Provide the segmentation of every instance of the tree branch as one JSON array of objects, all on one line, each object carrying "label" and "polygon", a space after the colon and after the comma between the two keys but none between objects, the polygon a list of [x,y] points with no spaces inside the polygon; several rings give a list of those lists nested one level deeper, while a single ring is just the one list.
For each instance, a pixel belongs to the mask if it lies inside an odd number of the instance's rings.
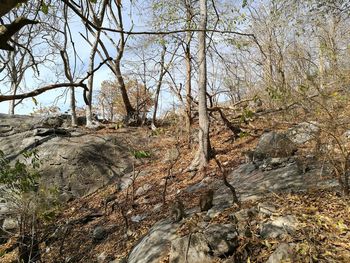
[{"label": "tree branch", "polygon": [[0,95],[0,102],[17,99],[22,99],[30,97],[34,97],[43,93],[47,91],[59,88],[66,87],[80,87],[84,89],[85,90],[87,89],[86,85],[84,83],[78,82],[80,83],[63,83],[53,84],[39,88],[33,91],[21,94],[11,95]]}]

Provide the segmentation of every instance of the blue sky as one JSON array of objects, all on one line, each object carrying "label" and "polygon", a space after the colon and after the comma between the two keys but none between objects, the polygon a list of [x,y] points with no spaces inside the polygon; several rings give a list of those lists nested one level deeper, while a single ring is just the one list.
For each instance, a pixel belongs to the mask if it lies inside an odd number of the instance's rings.
[{"label": "blue sky", "polygon": [[[32,110],[39,107],[39,105],[44,106],[49,106],[55,103],[63,112],[69,108],[69,97],[61,95],[65,93],[65,88],[58,89],[46,92],[36,97],[36,99],[38,106],[35,105],[34,101],[30,98],[24,100],[21,104],[16,107],[15,112],[17,114],[28,114],[34,111]],[[71,23],[72,27],[73,37],[79,57],[84,62],[77,66],[86,70],[89,60],[90,46],[86,42],[79,34],[79,32],[85,33],[85,30],[79,21]],[[94,74],[94,91],[96,92],[100,87],[102,81],[104,80],[111,79],[111,71],[107,66],[103,66]],[[26,84],[27,88],[26,91],[34,89],[45,85],[45,83],[40,83],[34,78],[32,69],[26,75]],[[46,69],[42,70],[40,78],[43,78],[47,85],[55,82],[55,74]],[[128,16],[129,13],[128,6],[123,8],[124,14],[124,26],[126,30],[130,30],[131,26],[130,18]],[[82,99],[82,93],[78,87],[76,96],[77,102],[77,106],[81,107],[85,105]],[[2,102],[0,105],[0,113],[8,113],[8,102]],[[7,84],[3,82],[0,82],[0,92],[4,94],[10,89]],[[134,27],[134,31],[143,27],[137,16],[133,17],[134,23],[138,23],[138,27]],[[96,54],[95,65],[99,64],[101,60]],[[130,60],[130,56],[126,53],[123,58]],[[106,40],[107,48],[111,47]],[[61,98],[57,100],[58,96],[62,96]],[[114,55],[112,51],[111,53],[112,57]],[[86,75],[82,74],[83,78]],[[60,60],[62,58],[56,58]],[[123,61],[122,63],[122,69],[123,67]]]},{"label": "blue sky", "polygon": [[[63,96],[57,100],[56,98],[64,93],[64,88],[47,92],[36,97],[36,100],[40,106],[50,106],[55,102],[62,112],[66,111],[69,107],[69,97]],[[88,65],[90,46],[86,42],[79,34],[79,32],[85,32],[85,31],[80,21],[75,21],[73,25],[73,35],[78,53],[83,62],[79,67],[86,69]],[[104,66],[95,73],[94,80],[94,90],[95,92],[100,88],[101,82],[113,78],[108,67]],[[175,95],[165,90],[160,96],[160,111],[164,111],[172,106],[177,100]],[[146,21],[145,22],[146,17],[137,15],[137,10],[133,10],[133,18],[134,25],[132,29],[135,31],[141,31],[150,30],[150,28],[145,25]],[[29,98],[24,100],[22,104],[16,107],[16,114],[30,114],[36,106],[31,98]],[[127,0],[123,9],[124,17],[124,26],[125,30],[131,30],[131,21],[129,17],[129,3]],[[38,84],[31,75],[32,71],[26,76],[26,86],[32,90],[42,86],[45,84]],[[128,52],[124,54],[124,57],[122,63],[122,73],[127,73],[127,69],[123,65],[127,61],[134,60],[138,60],[132,53]],[[50,79],[46,84],[54,83],[56,80],[54,74],[50,74],[50,71],[45,71],[45,78]],[[80,89],[77,89],[77,106],[80,107],[84,106],[81,94]],[[0,113],[8,113],[8,102],[0,103]],[[183,76],[179,76],[175,73],[177,84],[179,84],[179,81],[184,84]],[[5,93],[6,91],[6,86],[0,82],[0,92]],[[96,56],[95,65],[98,65],[101,61],[98,55]],[[113,49],[107,40],[106,42],[107,48]],[[196,81],[193,77],[193,89],[196,89],[195,81]],[[114,40],[118,42],[118,36],[114,35]],[[156,61],[149,67],[153,68]],[[164,85],[163,84],[164,91],[168,86]],[[156,53],[157,48],[155,51],[155,55],[160,55]],[[112,57],[115,54],[111,53]],[[62,58],[56,58],[60,60]]]}]

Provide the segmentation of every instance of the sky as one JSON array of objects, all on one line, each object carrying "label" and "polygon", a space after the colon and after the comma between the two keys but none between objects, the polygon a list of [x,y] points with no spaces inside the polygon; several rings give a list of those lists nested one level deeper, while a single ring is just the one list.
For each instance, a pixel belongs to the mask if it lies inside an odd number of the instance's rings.
[{"label": "sky", "polygon": [[[46,92],[34,98],[38,105],[35,104],[33,99],[29,98],[25,99],[21,104],[16,107],[15,112],[17,114],[29,114],[40,106],[49,106],[56,104],[62,112],[68,110],[69,106],[69,96],[67,96],[67,89],[63,88]],[[89,61],[90,47],[88,43],[80,36],[79,32],[85,33],[85,31],[80,21],[74,21],[72,24],[72,33],[79,56],[83,62],[78,66],[86,71]],[[103,66],[94,74],[94,93],[99,90],[101,83],[105,80],[111,79],[112,75],[110,70],[107,66]],[[33,76],[33,71],[29,70],[25,77],[26,85],[30,90],[35,90],[33,89],[46,85],[44,84],[39,84],[37,80]],[[124,13],[124,26],[125,30],[129,30],[131,27],[131,21],[129,17],[129,6],[123,7]],[[40,70],[43,77],[47,80],[49,79],[48,84],[55,82],[55,75],[49,70]],[[143,28],[140,20],[135,11],[133,13],[133,21],[136,25],[132,30],[139,30]],[[82,108],[85,104],[82,98],[82,93],[79,87],[76,91],[77,106]],[[8,113],[8,102],[0,102],[0,113]],[[0,92],[4,94],[9,91],[9,86],[4,82],[0,82]],[[101,60],[98,55],[96,55],[95,66],[99,64]],[[123,58],[128,60],[132,59],[128,53],[125,53]],[[105,41],[107,48],[113,49],[109,42]],[[126,69],[123,66],[123,60],[122,63],[122,71]]]},{"label": "sky", "polygon": [[[16,107],[15,112],[17,114],[29,114],[39,107],[51,106],[54,102],[60,108],[61,112],[67,111],[69,107],[69,98],[64,88],[59,89],[46,92],[36,97],[35,100],[38,104],[37,106],[31,98],[25,99],[21,104]],[[72,25],[72,33],[79,56],[83,62],[79,67],[87,71],[90,49],[90,45],[80,36],[79,32],[86,32],[80,21],[76,19]],[[123,12],[124,16],[124,29],[130,31],[131,27],[133,31],[148,31],[149,29],[145,23],[145,17],[137,14],[138,11],[134,9],[132,13],[132,21],[129,16],[130,10],[130,1],[124,1]],[[94,92],[96,93],[100,88],[101,84],[104,80],[108,80],[112,78],[111,72],[107,66],[103,66],[94,74]],[[163,91],[160,96],[160,104],[159,111],[164,113],[167,109],[172,107],[177,101],[176,96],[166,91]],[[30,70],[26,77],[26,86],[31,90],[45,85],[38,83],[33,76],[33,71]],[[127,73],[126,63],[131,60],[139,60],[126,50],[126,52],[122,61],[122,73]],[[45,79],[51,79],[46,84],[56,83],[55,75],[48,70],[43,70],[42,78],[44,74]],[[78,87],[76,98],[78,107],[82,107],[85,105],[82,98],[82,92]],[[0,113],[8,113],[8,102],[2,102],[0,105]],[[0,93],[6,93],[6,84],[0,81]],[[107,49],[114,50],[109,41],[105,41]],[[95,65],[99,64],[101,60],[98,55],[96,56]],[[154,69],[157,62],[155,60],[150,67]],[[179,81],[183,82],[182,77],[177,77],[177,84]],[[114,35],[114,40],[118,42],[118,37]],[[159,55],[156,50],[154,56]],[[194,84],[192,88],[196,88]],[[164,89],[166,88],[164,84]]]}]

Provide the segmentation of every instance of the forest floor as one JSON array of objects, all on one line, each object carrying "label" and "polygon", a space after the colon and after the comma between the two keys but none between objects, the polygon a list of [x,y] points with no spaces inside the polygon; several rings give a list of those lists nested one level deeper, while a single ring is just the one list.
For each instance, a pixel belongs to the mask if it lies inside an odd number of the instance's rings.
[{"label": "forest floor", "polygon": [[[181,198],[187,209],[197,207],[200,191],[190,193],[184,190],[203,181],[212,182],[221,180],[220,172],[214,160],[211,161],[206,169],[196,174],[184,172],[190,164],[196,150],[196,143],[188,145],[187,139],[176,125],[160,128],[156,135],[147,128],[123,128],[118,130],[104,129],[95,132],[101,135],[111,133],[118,133],[127,140],[135,151],[133,155],[146,158],[138,158],[135,162],[134,173],[134,182],[128,187],[117,193],[115,184],[107,186],[91,194],[68,203],[54,222],[56,229],[61,225],[61,232],[52,243],[46,242],[47,246],[43,245],[43,262],[95,262],[96,256],[104,252],[109,259],[121,258],[127,255],[140,238],[145,235],[153,224],[162,219],[170,216],[169,209],[175,198]],[[297,233],[293,239],[285,242],[298,242],[301,258],[295,262],[350,262],[350,212],[349,199],[341,196],[337,190],[321,190],[315,189],[302,193],[268,194],[264,197],[264,201],[270,201],[279,207],[278,213],[286,211],[296,216],[304,226],[302,231]],[[246,136],[233,140],[231,132],[219,124],[212,125],[211,142],[222,165],[228,170],[233,170],[246,161],[244,152],[255,147],[261,134],[265,128],[271,127],[271,122],[268,120],[255,123],[253,136]],[[239,250],[243,250],[249,247],[250,255],[249,262],[264,262],[276,247],[278,243],[273,240],[269,241],[259,239],[258,230],[252,227],[252,236],[241,241]],[[96,243],[91,238],[91,231],[97,226],[103,226],[114,230],[104,241]],[[232,207],[226,210],[219,218],[215,218],[213,222],[228,222],[230,213],[237,208]],[[16,250],[0,258],[1,262],[12,262],[16,254]],[[292,124],[281,122],[279,126],[274,125],[274,129],[284,130]],[[250,207],[256,204],[259,200],[243,202],[243,207]],[[11,245],[11,241],[0,248],[0,255],[2,250]],[[143,138],[142,143],[133,141],[134,137]],[[146,190],[137,195],[137,190],[146,186]],[[129,219],[141,217],[148,214],[138,222]],[[70,227],[64,227],[71,221]],[[52,222],[46,228],[52,228]],[[66,261],[69,256],[71,261]]]}]

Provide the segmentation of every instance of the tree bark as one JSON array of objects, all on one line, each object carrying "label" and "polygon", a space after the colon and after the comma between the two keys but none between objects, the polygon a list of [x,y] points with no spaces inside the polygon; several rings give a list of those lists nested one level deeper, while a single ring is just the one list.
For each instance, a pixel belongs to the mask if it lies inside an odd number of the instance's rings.
[{"label": "tree bark", "polygon": [[4,15],[10,11],[11,9],[15,8],[18,4],[27,2],[27,0],[2,0],[0,3],[0,17]]},{"label": "tree bark", "polygon": [[[74,128],[75,127],[78,125],[77,121],[76,108],[75,91],[75,89],[71,87],[70,90],[70,100],[71,116],[71,124]],[[73,82],[74,81],[70,82],[73,83]]]},{"label": "tree bark", "polygon": [[80,87],[84,89],[84,90],[88,90],[87,89],[86,85],[80,82],[78,83],[63,83],[51,84],[26,93],[19,94],[13,95],[0,95],[0,102],[12,100],[25,99],[25,98],[34,97],[39,95],[47,91],[59,88],[66,87]]},{"label": "tree bark", "polygon": [[[9,105],[8,114],[10,115],[14,115],[15,113],[15,106],[16,101],[17,100],[13,99],[9,101]],[[15,82],[14,81],[10,81],[12,82],[11,85],[11,93],[14,95],[16,95],[17,91],[17,86]]]},{"label": "tree bark", "polygon": [[[191,64],[191,48],[192,32],[188,31],[186,34],[185,60],[186,62],[186,118],[187,116],[186,124],[187,138],[188,148],[190,148],[191,142],[191,137],[192,115],[192,108],[191,106],[192,102],[191,92],[192,93],[191,79],[192,81],[191,74],[192,69]],[[186,19],[187,21],[186,26],[187,28],[191,28],[192,11],[191,2],[190,0],[187,2],[186,0]]]},{"label": "tree bark", "polygon": [[211,152],[211,148],[209,136],[209,119],[208,114],[206,94],[207,86],[207,73],[206,50],[206,37],[207,15],[207,0],[200,0],[200,20],[199,29],[201,30],[198,34],[198,56],[199,70],[198,93],[198,101],[199,123],[199,131],[198,135],[199,139],[199,143],[198,150],[194,159],[189,169],[190,170],[202,169],[207,165],[210,157]]},{"label": "tree bark", "polygon": [[[87,95],[88,105],[86,105],[86,111],[85,109],[86,119],[86,126],[90,128],[93,124],[92,119],[92,100],[93,84],[94,76],[93,74],[89,77],[87,86],[88,88]],[[100,37],[101,31],[98,31],[96,34],[94,43],[91,50],[89,58],[89,62],[88,71],[90,71],[91,72],[94,68],[94,61],[98,46],[98,40]]]},{"label": "tree bark", "polygon": [[[136,111],[135,110],[131,104],[131,103],[128,96],[123,77],[121,73],[120,63],[124,53],[125,43],[125,38],[124,33],[120,32],[120,43],[117,49],[118,50],[118,54],[116,59],[115,60],[115,67],[114,65],[115,72],[117,79],[124,104],[126,113],[126,122],[127,122],[134,117]],[[123,19],[121,10],[122,6],[120,2],[118,2],[117,5],[118,13],[119,25],[121,30],[124,30],[123,23]]]},{"label": "tree bark", "polygon": [[130,100],[129,99],[125,85],[124,79],[121,72],[120,65],[120,59],[119,59],[115,61],[115,63],[114,68],[117,80],[122,97],[125,108],[126,114],[126,118],[128,119],[132,118],[132,117],[135,112],[135,110],[131,104]]},{"label": "tree bark", "polygon": [[[64,66],[64,70],[66,77],[72,85],[74,82],[74,81],[72,73],[70,67],[69,59],[66,50],[67,44],[65,41],[65,50],[61,50],[60,53],[61,57],[63,61]],[[77,125],[76,105],[75,94],[75,89],[72,87],[70,87],[70,99],[71,119],[71,123],[72,127],[76,127]]]},{"label": "tree bark", "polygon": [[165,74],[165,62],[166,46],[164,43],[161,55],[160,68],[159,78],[157,84],[155,96],[154,107],[154,109],[152,121],[152,126],[156,127],[156,117],[158,108],[158,104],[160,91],[162,84],[163,78]]},{"label": "tree bark", "polygon": [[[88,83],[87,88],[88,86],[87,96],[88,104],[86,108],[86,126],[89,127],[93,126],[92,115],[92,100],[93,86],[94,74],[91,74],[91,75],[88,80]],[[94,68],[94,62],[98,47],[98,46],[100,39],[101,33],[101,29],[98,29],[95,35],[94,34],[95,39],[94,43],[93,43],[89,59],[89,66],[88,68],[89,72],[93,72]],[[104,0],[102,4],[101,9],[95,22],[99,27],[102,26],[102,25],[104,18],[107,5],[109,1],[105,0]],[[94,16],[95,18],[95,13]]]}]

